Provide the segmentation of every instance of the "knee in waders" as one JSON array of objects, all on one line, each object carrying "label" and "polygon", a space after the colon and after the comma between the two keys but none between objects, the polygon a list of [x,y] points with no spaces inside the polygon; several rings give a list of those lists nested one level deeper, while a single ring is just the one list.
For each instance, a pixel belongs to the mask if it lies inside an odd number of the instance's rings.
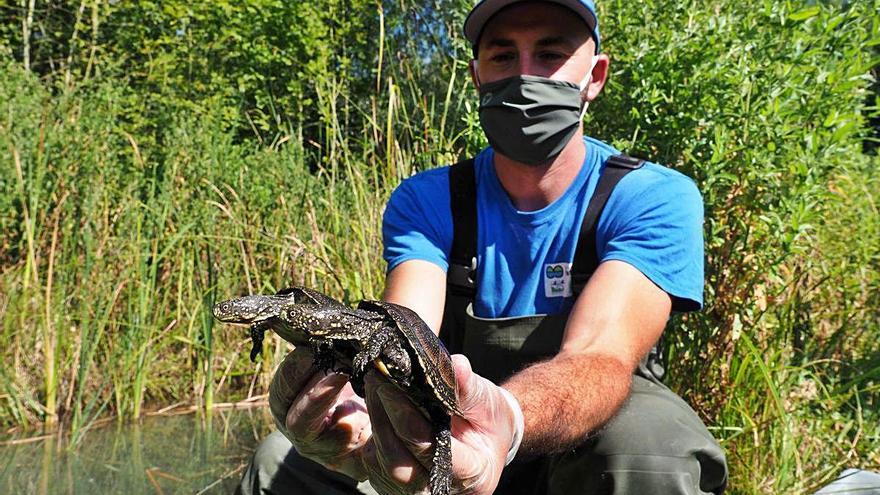
[{"label": "knee in waders", "polygon": [[616,416],[583,446],[552,461],[549,476],[550,494],[632,494],[721,494],[725,488],[728,475],[726,461],[723,451],[696,414],[682,399],[665,387],[636,375],[633,381],[632,393]]}]

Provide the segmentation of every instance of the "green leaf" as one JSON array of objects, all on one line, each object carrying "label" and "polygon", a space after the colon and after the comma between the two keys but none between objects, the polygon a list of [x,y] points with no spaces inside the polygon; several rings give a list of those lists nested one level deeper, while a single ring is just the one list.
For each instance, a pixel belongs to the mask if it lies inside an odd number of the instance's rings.
[{"label": "green leaf", "polygon": [[789,19],[796,21],[802,21],[814,17],[819,14],[821,10],[819,6],[812,6],[791,14],[789,15]]}]

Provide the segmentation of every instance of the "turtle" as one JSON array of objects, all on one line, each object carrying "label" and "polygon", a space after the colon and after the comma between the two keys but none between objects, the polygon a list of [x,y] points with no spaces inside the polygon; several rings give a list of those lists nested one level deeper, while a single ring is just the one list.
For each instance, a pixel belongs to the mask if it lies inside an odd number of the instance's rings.
[{"label": "turtle", "polygon": [[348,374],[354,391],[361,397],[365,396],[363,378],[371,365],[407,394],[431,422],[434,432],[434,449],[429,476],[431,495],[447,495],[451,486],[451,414],[462,415],[457,402],[455,374],[449,354],[442,342],[416,313],[407,307],[389,302],[368,300],[361,301],[355,310],[315,290],[303,287],[292,287],[271,295],[252,295],[221,302],[214,306],[213,315],[222,322],[250,325],[253,344],[251,359],[255,359],[259,353],[264,332],[269,328],[293,345],[308,345],[313,351],[316,368]]},{"label": "turtle", "polygon": [[214,305],[213,310],[213,316],[221,322],[237,324],[250,324],[250,334],[252,342],[250,357],[252,363],[261,352],[265,331],[271,328],[283,338],[295,345],[301,345],[308,342],[307,335],[287,328],[282,320],[278,319],[282,309],[297,304],[319,307],[333,307],[343,309],[348,309],[344,304],[320,292],[304,287],[291,287],[279,291],[271,295],[251,295],[223,301]]},{"label": "turtle", "polygon": [[414,311],[407,307],[390,302],[365,300],[359,303],[358,309],[381,314],[385,317],[382,328],[370,336],[366,348],[355,357],[353,364],[355,371],[370,360],[381,356],[384,339],[381,335],[391,335],[390,339],[398,339],[414,364],[407,376],[395,376],[393,370],[383,373],[394,383],[404,390],[417,406],[426,413],[432,424],[434,432],[434,449],[429,476],[429,483],[432,495],[448,494],[450,490],[452,462],[451,451],[451,414],[463,416],[457,401],[455,372],[450,355],[440,339]]}]

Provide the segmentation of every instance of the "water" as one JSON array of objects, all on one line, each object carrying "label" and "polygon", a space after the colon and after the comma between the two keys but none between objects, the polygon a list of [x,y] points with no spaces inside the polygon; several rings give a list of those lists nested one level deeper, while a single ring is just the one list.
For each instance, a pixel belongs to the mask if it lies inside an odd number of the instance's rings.
[{"label": "water", "polygon": [[270,432],[271,420],[266,407],[246,409],[213,411],[210,417],[195,414],[151,417],[134,424],[116,424],[88,431],[76,448],[68,448],[68,441],[57,436],[32,443],[13,445],[0,445],[0,492],[42,495],[67,494],[231,494],[259,440]]}]

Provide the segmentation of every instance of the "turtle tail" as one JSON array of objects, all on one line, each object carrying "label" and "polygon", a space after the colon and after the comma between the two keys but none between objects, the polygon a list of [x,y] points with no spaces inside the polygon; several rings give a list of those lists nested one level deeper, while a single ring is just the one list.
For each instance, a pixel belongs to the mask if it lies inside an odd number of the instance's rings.
[{"label": "turtle tail", "polygon": [[435,429],[434,450],[431,468],[429,474],[430,491],[431,495],[448,495],[451,489],[452,471],[451,432],[450,418],[447,416],[444,423],[436,423]]}]

